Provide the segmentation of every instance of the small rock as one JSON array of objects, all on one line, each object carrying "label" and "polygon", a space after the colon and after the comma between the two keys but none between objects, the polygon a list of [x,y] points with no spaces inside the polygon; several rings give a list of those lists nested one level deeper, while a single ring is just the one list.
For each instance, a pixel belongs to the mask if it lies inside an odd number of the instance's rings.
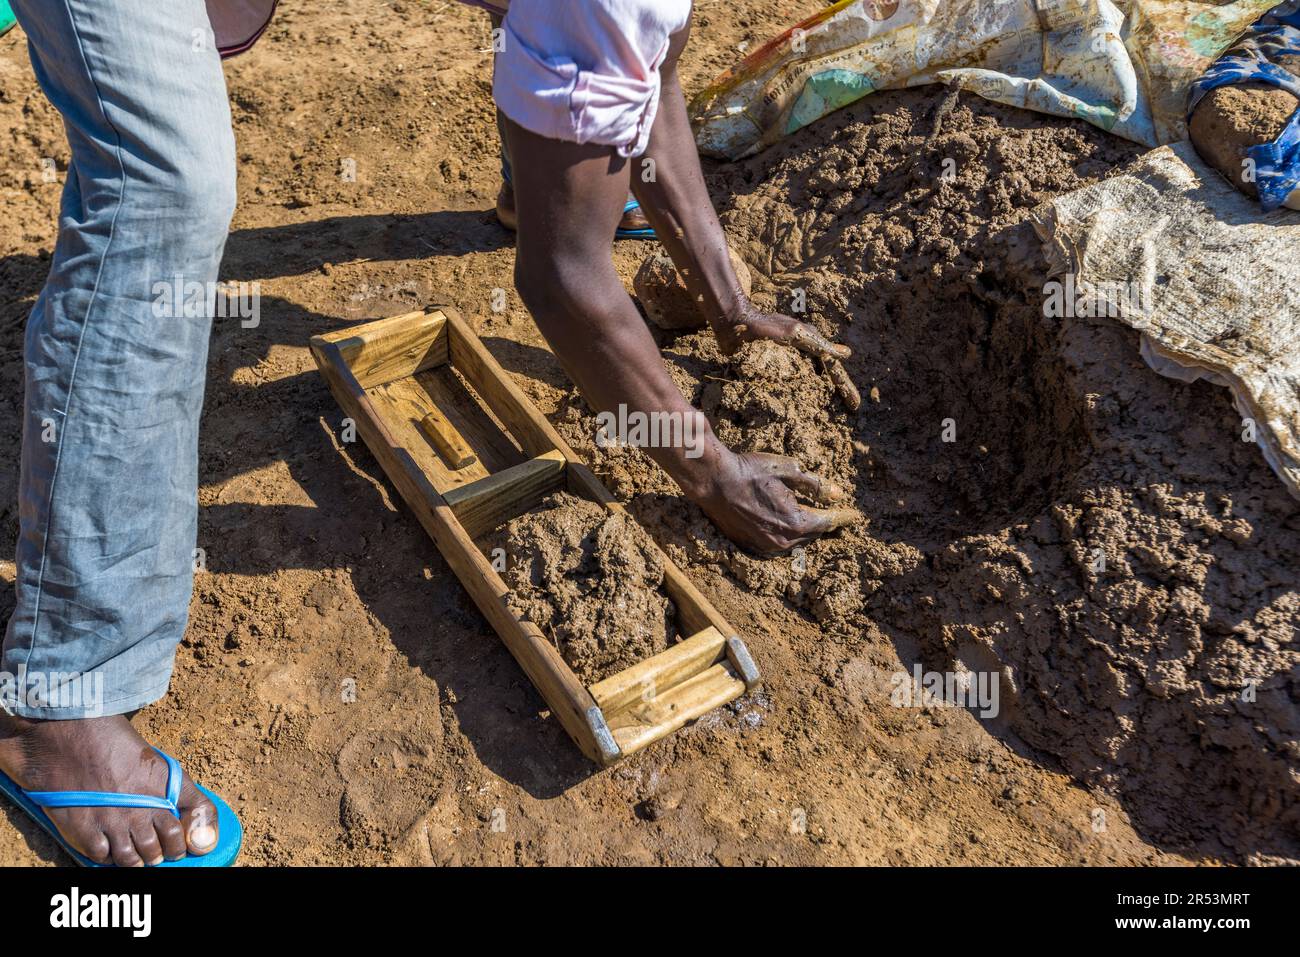
[{"label": "small rock", "polygon": [[[651,323],[661,329],[670,330],[696,329],[706,325],[706,321],[677,272],[672,260],[664,250],[659,249],[646,258],[633,279],[633,288]],[[735,251],[729,247],[729,254],[743,293],[748,297],[752,288],[748,267]]]}]

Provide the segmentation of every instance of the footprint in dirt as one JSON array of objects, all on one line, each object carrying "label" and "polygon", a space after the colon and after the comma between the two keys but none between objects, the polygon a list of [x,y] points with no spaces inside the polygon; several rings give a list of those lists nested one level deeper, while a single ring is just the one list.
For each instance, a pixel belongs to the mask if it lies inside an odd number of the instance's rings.
[{"label": "footprint in dirt", "polygon": [[345,786],[340,812],[342,826],[357,840],[370,845],[387,844],[401,835],[428,810],[440,787],[442,775],[435,765],[441,736],[441,724],[431,722],[405,733],[394,731],[362,731],[353,736],[338,754],[336,766]]}]

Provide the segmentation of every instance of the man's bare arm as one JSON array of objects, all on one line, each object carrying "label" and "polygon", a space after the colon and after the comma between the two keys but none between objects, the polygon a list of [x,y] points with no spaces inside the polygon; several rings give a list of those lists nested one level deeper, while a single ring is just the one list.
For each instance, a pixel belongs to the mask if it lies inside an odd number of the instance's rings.
[{"label": "man's bare arm", "polygon": [[615,228],[624,208],[630,165],[611,148],[553,140],[532,133],[506,119],[505,124],[514,173],[519,228],[515,279],[520,295],[563,366],[595,411],[664,412],[696,417],[701,426],[701,454],[694,458],[685,447],[644,449],[731,539],[763,552],[783,551],[856,519],[856,513],[843,508],[815,509],[799,505],[790,489],[795,488],[827,504],[843,499],[843,491],[802,471],[794,461],[775,456],[734,454],[718,440],[702,416],[687,402],[669,376],[654,341],[614,269],[610,256]]},{"label": "man's bare arm", "polygon": [[728,254],[726,237],[711,203],[699,161],[676,66],[677,59],[688,38],[689,28],[673,36],[661,74],[661,89],[658,109],[645,154],[635,161],[630,183],[633,191],[693,297],[699,301],[724,353],[728,354],[745,341],[762,338],[793,346],[827,363],[840,393],[851,410],[860,407],[860,396],[839,363],[851,354],[847,347],[831,343],[812,326],[785,315],[764,313],[753,306],[741,290]]}]

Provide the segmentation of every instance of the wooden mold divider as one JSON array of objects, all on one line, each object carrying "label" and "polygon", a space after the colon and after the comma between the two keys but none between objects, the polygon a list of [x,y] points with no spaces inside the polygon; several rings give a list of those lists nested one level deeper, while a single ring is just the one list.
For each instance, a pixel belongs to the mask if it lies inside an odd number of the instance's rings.
[{"label": "wooden mold divider", "polygon": [[761,684],[760,674],[738,634],[673,561],[664,553],[665,589],[677,609],[682,642],[586,688],[535,624],[515,617],[505,601],[510,591],[473,540],[537,506],[548,493],[561,488],[626,515],[626,511],[518,388],[456,311],[445,306],[376,321],[314,337],[310,349],[336,400],[482,612],[584,755],[606,767]]}]

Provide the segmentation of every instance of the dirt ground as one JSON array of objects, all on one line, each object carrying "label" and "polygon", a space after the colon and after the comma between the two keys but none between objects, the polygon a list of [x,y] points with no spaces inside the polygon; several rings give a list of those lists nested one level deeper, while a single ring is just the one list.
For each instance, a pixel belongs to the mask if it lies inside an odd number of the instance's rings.
[{"label": "dirt ground", "polygon": [[[596,449],[591,419],[512,290],[513,241],[489,213],[499,182],[485,15],[453,3],[363,2],[307,8],[289,0],[263,42],[227,67],[238,147],[240,199],[221,278],[262,284],[261,325],[217,321],[201,444],[200,543],[206,554],[170,696],[138,714],[137,725],[237,808],[247,830],[244,864],[520,863],[1145,864],[1264,862],[1296,859],[1294,638],[1300,621],[1300,511],[1239,432],[1230,404],[1212,386],[1171,383],[1144,368],[1133,335],[1106,320],[1043,321],[1029,209],[1124,164],[1137,151],[1095,130],[928,90],[874,96],[746,163],[706,169],[715,201],[761,301],[789,309],[800,290],[813,320],[856,350],[849,367],[866,401],[850,415],[826,377],[799,356],[756,349],[725,360],[705,333],[658,334],[674,377],[737,446],[794,453],[849,486],[868,521],[787,558],[761,562],[729,547],[637,451]],[[456,305],[519,384],[746,637],[767,687],[602,773],[578,754],[363,447],[339,443],[339,413],[305,348],[311,334],[439,302]],[[9,160],[0,172],[0,434],[19,448],[22,324],[47,270],[60,186],[42,181],[42,157],[67,168],[61,125],[33,82],[20,35],[0,39],[0,131]],[[689,93],[816,2],[700,0],[683,66]],[[954,664],[1007,675],[1008,712],[985,724],[964,708],[891,706],[891,675]],[[62,863],[53,843],[8,806],[0,817],[0,864]],[[16,456],[0,472],[0,554],[12,555],[16,525]],[[652,244],[618,244],[614,260],[628,284]],[[1258,679],[1260,708],[1233,708],[1242,681]],[[944,419],[954,419],[957,442],[941,442]],[[1111,571],[1088,571],[1099,547]],[[507,309],[493,311],[494,290],[507,290]]]}]

